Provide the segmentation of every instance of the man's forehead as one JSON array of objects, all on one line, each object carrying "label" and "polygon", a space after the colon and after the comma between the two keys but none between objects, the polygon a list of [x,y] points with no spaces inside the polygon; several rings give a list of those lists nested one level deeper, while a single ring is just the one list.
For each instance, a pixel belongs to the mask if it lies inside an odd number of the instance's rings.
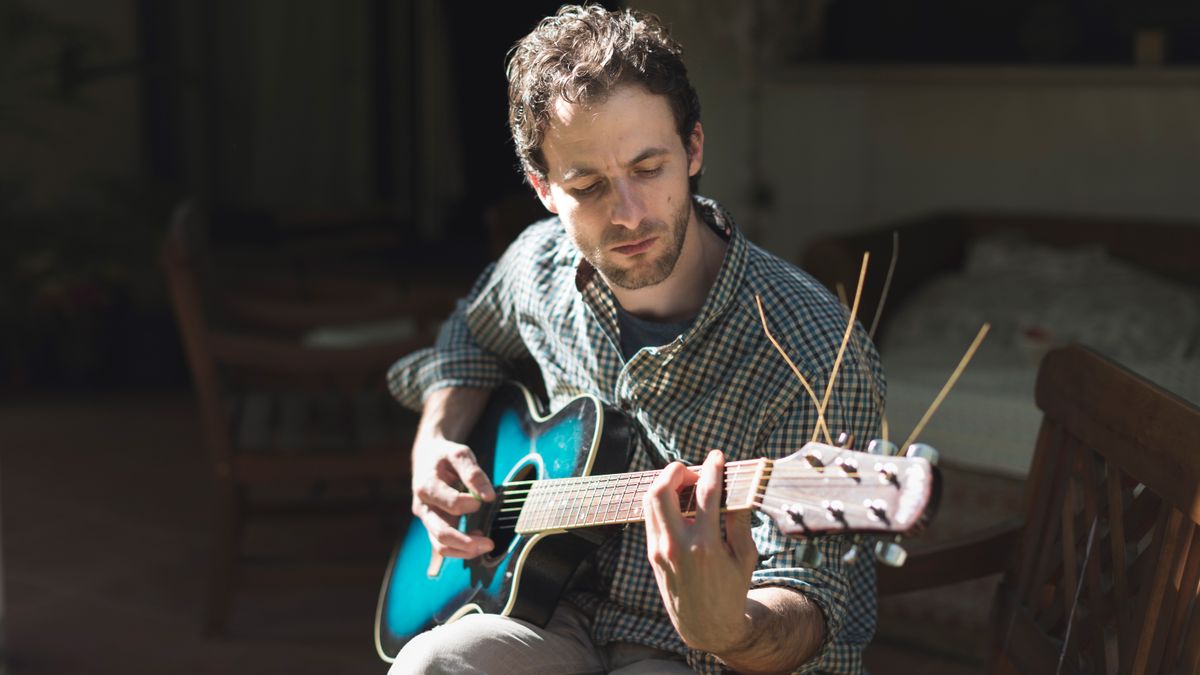
[{"label": "man's forehead", "polygon": [[589,109],[593,109],[589,113],[595,115],[594,104],[570,102],[561,97],[557,97],[551,107],[550,121],[550,127],[557,127],[561,128],[570,125],[574,122],[577,115],[588,114]]},{"label": "man's forehead", "polygon": [[628,85],[615,90],[602,100],[584,103],[575,103],[559,98],[550,106],[550,117],[544,137],[543,152],[552,172],[578,175],[592,172],[594,162],[615,160],[622,164],[635,162],[652,149],[673,148],[679,141],[670,107],[665,96],[652,94],[639,87]]}]

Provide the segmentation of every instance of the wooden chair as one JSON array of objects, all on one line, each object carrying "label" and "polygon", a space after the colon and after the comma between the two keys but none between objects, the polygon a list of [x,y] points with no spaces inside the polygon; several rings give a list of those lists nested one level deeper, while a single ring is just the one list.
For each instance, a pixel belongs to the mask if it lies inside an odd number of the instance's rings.
[{"label": "wooden chair", "polygon": [[911,555],[903,569],[879,568],[880,595],[898,594],[1003,572],[993,607],[993,648],[991,670],[998,673],[1200,673],[1200,620],[1196,607],[1200,591],[1200,410],[1090,350],[1074,345],[1049,353],[1040,368],[1035,401],[1045,414],[1029,476],[1022,521]]},{"label": "wooden chair", "polygon": [[[248,516],[322,515],[379,508],[380,481],[390,481],[407,488],[408,454],[416,419],[387,396],[384,373],[397,358],[431,342],[438,319],[449,310],[429,298],[386,304],[375,294],[360,302],[366,311],[356,314],[348,301],[305,303],[250,296],[224,286],[213,275],[198,210],[187,204],[176,210],[159,253],[190,368],[206,446],[217,486],[212,561],[212,583],[205,621],[206,633],[218,633],[223,629],[236,587],[268,581],[367,576],[378,579],[383,561],[360,564],[293,564],[284,569],[262,570],[243,563],[243,532]],[[385,316],[408,316],[414,325],[408,337],[339,348],[313,346],[300,339],[307,329],[324,323]],[[362,482],[366,496],[332,500],[312,494],[337,481]],[[301,498],[264,504],[258,491],[278,492],[289,483],[300,487]],[[408,508],[401,496],[388,506],[398,515]]]}]

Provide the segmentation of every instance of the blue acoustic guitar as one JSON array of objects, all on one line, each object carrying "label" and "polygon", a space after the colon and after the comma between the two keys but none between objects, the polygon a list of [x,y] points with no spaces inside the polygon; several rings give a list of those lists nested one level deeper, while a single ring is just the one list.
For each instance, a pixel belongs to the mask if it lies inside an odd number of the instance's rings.
[{"label": "blue acoustic guitar", "polygon": [[[390,662],[408,640],[425,630],[475,612],[511,615],[544,626],[578,564],[602,542],[614,526],[642,521],[642,498],[659,471],[625,473],[635,434],[627,417],[590,396],[575,398],[552,415],[544,415],[529,392],[517,384],[497,389],[467,442],[496,487],[497,499],[462,520],[462,530],[480,530],[496,542],[493,551],[469,560],[447,559],[434,555],[427,534],[419,519],[413,518],[397,546],[384,579],[376,612],[375,639],[380,658]],[[927,446],[905,456],[867,454],[821,443],[810,443],[795,454],[779,460],[761,459],[726,463],[724,510],[758,509],[773,518],[785,534],[806,537],[827,533],[906,533],[923,528],[938,496],[938,474],[924,455],[937,455]],[[679,495],[684,513],[695,513],[694,496],[689,488]]]}]

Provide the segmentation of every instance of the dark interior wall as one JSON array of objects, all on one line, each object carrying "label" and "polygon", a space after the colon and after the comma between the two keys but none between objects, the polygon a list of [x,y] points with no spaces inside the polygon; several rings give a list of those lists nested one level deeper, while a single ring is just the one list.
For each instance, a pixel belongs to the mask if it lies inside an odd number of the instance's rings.
[{"label": "dark interior wall", "polygon": [[[0,257],[0,391],[46,386],[92,386],[134,381],[180,381],[184,376],[154,254],[172,205],[182,198],[197,198],[214,212],[244,215],[225,222],[224,235],[275,242],[282,222],[383,226],[407,242],[396,254],[426,263],[443,256],[482,263],[487,251],[481,213],[506,195],[526,195],[508,140],[503,62],[509,46],[558,3],[488,3],[459,7],[423,0],[286,1],[182,0],[6,0],[0,4],[0,72],[8,83],[0,99],[0,214],[5,240]],[[450,184],[457,186],[436,209],[422,214],[418,201]],[[422,137],[422,116],[434,119],[453,144]],[[434,99],[422,98],[431,88],[441,93]],[[435,223],[416,222],[431,213]]]},{"label": "dark interior wall", "polygon": [[504,73],[505,58],[510,48],[543,17],[553,13],[562,3],[542,1],[515,3],[479,3],[464,9],[462,13],[443,5],[454,17],[448,23],[455,85],[455,110],[465,155],[464,176],[469,198],[464,207],[467,222],[479,219],[483,207],[513,195],[525,194],[529,190],[519,172],[507,125],[507,84]]}]

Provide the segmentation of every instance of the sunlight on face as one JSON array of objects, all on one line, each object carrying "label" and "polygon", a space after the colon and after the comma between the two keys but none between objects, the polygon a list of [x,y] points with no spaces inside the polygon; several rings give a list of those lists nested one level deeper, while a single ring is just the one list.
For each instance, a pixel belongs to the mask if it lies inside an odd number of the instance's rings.
[{"label": "sunlight on face", "polygon": [[548,169],[546,185],[539,186],[539,195],[550,210],[560,215],[569,235],[584,257],[611,285],[630,290],[659,284],[672,273],[684,244],[691,211],[687,178],[699,169],[699,158],[690,158],[677,132],[671,109],[665,97],[649,93],[638,85],[628,85],[615,89],[604,101],[586,106],[557,102],[542,147]]}]

